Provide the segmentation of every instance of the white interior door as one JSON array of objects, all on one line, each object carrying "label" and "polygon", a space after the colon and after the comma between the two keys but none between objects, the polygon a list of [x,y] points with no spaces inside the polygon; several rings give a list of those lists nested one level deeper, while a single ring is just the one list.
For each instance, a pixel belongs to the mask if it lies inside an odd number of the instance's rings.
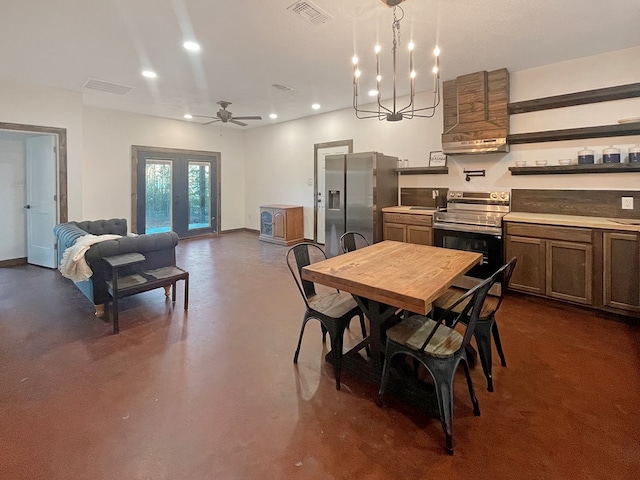
[{"label": "white interior door", "polygon": [[44,135],[30,138],[26,140],[26,196],[27,240],[27,263],[52,268],[57,268],[57,259],[55,251],[55,238],[53,229],[57,221],[57,158],[56,149],[57,137],[53,135]]},{"label": "white interior door", "polygon": [[341,154],[345,154],[349,153],[349,145],[342,145],[344,146],[339,146],[320,148],[317,151],[317,169],[316,173],[317,185],[318,188],[316,193],[317,211],[317,226],[316,224],[317,237],[316,241],[320,244],[325,244],[325,206],[326,200],[325,195],[325,157],[328,155]]}]

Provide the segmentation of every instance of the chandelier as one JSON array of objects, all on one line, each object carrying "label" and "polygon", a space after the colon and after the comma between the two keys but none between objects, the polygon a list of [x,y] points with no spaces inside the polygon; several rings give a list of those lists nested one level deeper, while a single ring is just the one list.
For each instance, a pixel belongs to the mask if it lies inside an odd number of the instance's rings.
[{"label": "chandelier", "polygon": [[[368,110],[358,107],[358,101],[361,72],[358,66],[358,57],[354,55],[352,60],[354,72],[353,85],[353,106],[357,119],[376,118],[389,121],[399,121],[405,118],[410,120],[414,117],[429,118],[434,116],[436,108],[440,102],[439,49],[437,45],[434,50],[435,64],[432,71],[433,77],[433,101],[431,106],[415,108],[415,81],[416,73],[413,59],[415,45],[411,40],[408,45],[409,55],[409,69],[408,76],[410,84],[410,94],[409,103],[402,108],[398,109],[396,88],[397,76],[397,49],[400,44],[400,22],[404,17],[404,11],[398,4],[405,0],[381,0],[387,5],[393,7],[393,20],[392,27],[393,37],[392,54],[393,68],[392,81],[393,87],[392,108],[388,108],[382,104],[381,94],[382,78],[380,71],[380,45],[375,45],[376,71],[376,89],[374,95],[377,95],[377,110]],[[398,9],[401,14],[400,19],[397,15]]]}]

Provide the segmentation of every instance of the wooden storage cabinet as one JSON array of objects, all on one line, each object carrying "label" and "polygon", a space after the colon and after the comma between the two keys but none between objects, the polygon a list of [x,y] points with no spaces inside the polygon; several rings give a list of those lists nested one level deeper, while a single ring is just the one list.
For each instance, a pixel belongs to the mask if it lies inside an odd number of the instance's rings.
[{"label": "wooden storage cabinet", "polygon": [[539,294],[545,294],[546,290],[545,284],[546,280],[546,261],[545,257],[546,253],[544,240],[537,238],[522,237],[511,235],[507,235],[505,245],[505,257],[507,261],[515,256],[518,260],[511,279],[510,288],[521,291]]},{"label": "wooden storage cabinet", "polygon": [[432,245],[433,241],[432,222],[432,216],[428,215],[421,215],[406,213],[385,213],[383,215],[383,239],[425,245]]},{"label": "wooden storage cabinet", "polygon": [[593,252],[591,244],[546,240],[546,283],[547,295],[553,298],[591,305],[593,301],[592,291],[593,285]]},{"label": "wooden storage cabinet", "polygon": [[611,308],[634,312],[640,312],[640,234],[629,232],[602,231],[603,245],[603,306]]},{"label": "wooden storage cabinet", "polygon": [[288,246],[296,244],[304,241],[303,206],[274,204],[272,205],[265,205],[260,207],[260,234],[259,239],[266,242],[274,243]]},{"label": "wooden storage cabinet", "polygon": [[591,229],[584,228],[562,227],[512,223],[506,222],[505,259],[517,257],[518,261],[512,277],[511,288],[522,291],[587,305],[593,305],[593,234]]}]

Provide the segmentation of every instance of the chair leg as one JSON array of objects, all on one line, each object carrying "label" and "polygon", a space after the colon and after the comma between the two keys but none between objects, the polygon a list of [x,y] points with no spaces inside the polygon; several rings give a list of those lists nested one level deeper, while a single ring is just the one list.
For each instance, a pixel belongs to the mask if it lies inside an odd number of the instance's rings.
[{"label": "chair leg", "polygon": [[497,323],[494,319],[492,330],[493,336],[497,351],[499,355],[501,361],[501,365],[506,368],[506,363],[502,347],[499,333]]},{"label": "chair leg", "polygon": [[[294,358],[293,360],[294,364],[297,364],[303,336],[306,325],[308,321],[311,317],[309,317],[305,316],[303,320],[303,321],[300,332],[296,350],[295,351]],[[324,331],[325,330],[324,325],[322,327]]]},{"label": "chair leg", "polygon": [[474,334],[478,348],[478,354],[480,358],[484,374],[487,379],[488,389],[489,392],[493,392],[492,369],[491,333],[491,322],[478,322]]},{"label": "chair leg", "polygon": [[463,368],[466,378],[471,400],[473,405],[474,411],[474,416],[480,416],[480,411],[478,402],[475,393],[467,361],[464,358],[461,362],[463,366]]},{"label": "chair leg", "polygon": [[341,390],[341,377],[343,345],[344,329],[338,329],[333,330],[330,334],[331,343],[332,349],[332,354],[334,363],[334,367],[336,386],[336,390]]},{"label": "chair leg", "polygon": [[390,375],[391,361],[395,353],[394,343],[388,339],[387,341],[385,352],[383,370],[377,399],[376,400],[376,405],[379,407],[383,407],[384,403],[383,397],[387,386]]},{"label": "chair leg", "polygon": [[438,366],[432,370],[436,392],[441,423],[446,437],[446,451],[449,455],[453,455],[452,419],[453,413],[453,374],[450,369],[442,366]]}]

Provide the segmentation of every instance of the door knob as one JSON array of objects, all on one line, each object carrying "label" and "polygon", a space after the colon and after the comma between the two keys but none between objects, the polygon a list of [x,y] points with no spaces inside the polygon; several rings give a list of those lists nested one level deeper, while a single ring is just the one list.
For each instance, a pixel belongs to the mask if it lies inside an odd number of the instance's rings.
[{"label": "door knob", "polygon": [[22,208],[29,209],[31,208],[31,206],[27,204],[28,205],[26,205]]}]

